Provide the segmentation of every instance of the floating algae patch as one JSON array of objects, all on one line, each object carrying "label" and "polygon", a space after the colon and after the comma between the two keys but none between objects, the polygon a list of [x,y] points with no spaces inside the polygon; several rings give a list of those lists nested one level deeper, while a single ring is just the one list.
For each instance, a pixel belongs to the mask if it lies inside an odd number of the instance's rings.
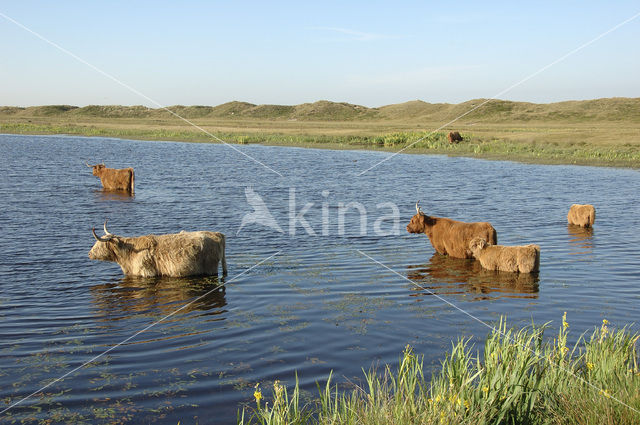
[{"label": "floating algae patch", "polygon": [[375,322],[376,313],[381,310],[395,305],[394,301],[386,300],[385,298],[364,296],[359,293],[350,293],[343,295],[338,301],[327,301],[324,305],[336,315],[323,320],[342,326],[346,326],[350,330],[359,334],[367,334],[367,326]]}]

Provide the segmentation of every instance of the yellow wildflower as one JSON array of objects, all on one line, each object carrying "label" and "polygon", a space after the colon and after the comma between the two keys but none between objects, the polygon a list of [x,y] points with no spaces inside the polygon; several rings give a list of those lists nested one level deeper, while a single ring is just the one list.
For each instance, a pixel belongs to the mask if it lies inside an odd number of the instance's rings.
[{"label": "yellow wildflower", "polygon": [[593,370],[595,366],[594,365],[593,363],[589,362],[587,362],[586,365],[588,370]]},{"label": "yellow wildflower", "polygon": [[488,393],[489,389],[487,386],[484,386],[482,389],[482,390],[485,394],[486,395]]},{"label": "yellow wildflower", "polygon": [[255,388],[254,394],[254,398],[255,398],[257,404],[259,404],[261,399],[262,399],[262,395],[261,391],[259,387],[259,383],[257,383],[254,388]]},{"label": "yellow wildflower", "polygon": [[429,398],[428,401],[429,403],[433,403],[433,399]]},{"label": "yellow wildflower", "polygon": [[603,319],[603,325],[605,325],[605,326],[609,324],[609,321],[607,319]]},{"label": "yellow wildflower", "polygon": [[470,409],[470,402],[467,400],[464,401],[464,405],[467,411],[468,410]]},{"label": "yellow wildflower", "polygon": [[567,313],[565,312],[564,312],[562,320],[563,320],[563,328],[565,329],[569,327],[569,325],[567,321],[566,320]]},{"label": "yellow wildflower", "polygon": [[605,396],[605,397],[609,398],[611,397],[610,393],[606,390],[600,390],[600,394]]}]

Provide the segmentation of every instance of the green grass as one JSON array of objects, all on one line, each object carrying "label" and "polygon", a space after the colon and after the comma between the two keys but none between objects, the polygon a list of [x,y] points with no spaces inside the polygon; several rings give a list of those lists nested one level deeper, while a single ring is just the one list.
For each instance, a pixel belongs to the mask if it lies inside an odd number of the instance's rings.
[{"label": "green grass", "polygon": [[[440,131],[430,132],[484,102],[482,98],[458,104],[431,104],[419,101],[373,108],[350,104],[324,101],[291,106],[283,105],[256,105],[244,102],[231,102],[217,106],[173,106],[168,108],[226,142],[245,144],[249,143],[342,149],[368,149],[394,152],[404,148],[406,153],[427,153],[529,162],[596,165],[640,168],[640,99],[613,98],[545,104],[492,100]],[[217,142],[217,140],[163,109],[154,109],[141,106],[92,105],[79,108],[67,105],[24,107],[0,107],[0,133],[33,134],[63,134],[153,140],[166,140],[196,142]],[[444,135],[453,130],[459,131],[465,139],[462,143],[450,145]]]},{"label": "green grass", "polygon": [[[403,149],[407,153],[418,153],[439,154],[501,160],[505,159],[523,162],[609,166],[640,168],[640,145],[631,143],[615,145],[574,142],[525,142],[503,138],[487,137],[482,134],[462,133],[465,139],[462,143],[449,144],[446,138],[446,132],[396,132],[379,135],[337,135],[243,132],[229,132],[211,131],[215,136],[227,143],[240,144],[258,144],[348,149],[360,149],[381,150],[393,152]],[[134,128],[128,127],[84,126],[72,124],[58,125],[23,123],[0,124],[0,133],[25,134],[59,134],[151,140],[162,140],[218,143],[216,139],[190,127],[154,128]]]},{"label": "green grass", "polygon": [[428,382],[423,376],[423,358],[407,346],[396,368],[388,366],[381,373],[374,369],[365,373],[365,385],[349,391],[342,391],[328,379],[325,385],[319,387],[319,396],[314,400],[303,402],[297,381],[291,391],[278,381],[273,386],[270,397],[266,399],[258,385],[254,394],[258,403],[239,412],[238,423],[270,425],[283,424],[516,424],[640,424],[640,374],[636,344],[640,335],[630,333],[627,328],[612,330],[605,321],[588,336],[583,334],[573,347],[567,346],[568,324],[564,318],[556,337],[551,341],[543,336],[547,326],[508,329],[504,320],[487,336],[483,356],[475,352],[467,339],[458,340],[446,356],[439,371]]}]

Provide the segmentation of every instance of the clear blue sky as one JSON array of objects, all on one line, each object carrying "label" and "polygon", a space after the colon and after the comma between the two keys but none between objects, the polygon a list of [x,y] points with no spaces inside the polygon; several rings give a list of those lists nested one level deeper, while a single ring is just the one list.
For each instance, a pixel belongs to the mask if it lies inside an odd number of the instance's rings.
[{"label": "clear blue sky", "polygon": [[[639,1],[599,2],[592,1],[536,2],[520,6],[519,2],[383,2],[377,1],[267,2],[69,1],[0,1],[0,11],[163,105],[216,105],[237,99],[258,104],[295,104],[320,100],[343,101],[372,107],[418,99],[430,102],[456,103],[475,98],[489,98],[627,19],[640,12]],[[0,16],[0,105],[94,104],[155,105],[131,92]],[[639,17],[500,97],[504,99],[545,103],[554,101],[608,97],[640,97],[640,21]]]}]

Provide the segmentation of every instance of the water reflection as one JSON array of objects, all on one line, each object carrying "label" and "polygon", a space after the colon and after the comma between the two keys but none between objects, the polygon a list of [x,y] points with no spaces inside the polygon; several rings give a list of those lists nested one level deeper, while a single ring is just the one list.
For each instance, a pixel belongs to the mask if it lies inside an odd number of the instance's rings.
[{"label": "water reflection", "polygon": [[412,292],[411,296],[418,296],[427,295],[431,292],[441,295],[459,295],[472,296],[472,300],[478,300],[502,298],[537,298],[539,289],[537,274],[501,272],[483,269],[478,261],[466,259],[459,259],[435,253],[430,259],[429,263],[425,264],[408,266],[407,277],[417,284],[411,287]]},{"label": "water reflection", "polygon": [[91,287],[92,301],[99,317],[103,320],[109,321],[126,319],[143,313],[160,314],[168,314],[190,302],[188,306],[180,310],[181,314],[197,311],[201,311],[205,314],[217,315],[224,312],[223,308],[226,304],[224,284],[224,279],[215,277],[197,277],[185,278],[165,277],[155,278],[123,277],[117,281],[98,285]]},{"label": "water reflection", "polygon": [[592,227],[586,228],[569,224],[567,227],[569,238],[569,243],[571,246],[570,255],[578,255],[593,254],[593,243],[592,239],[594,231]]},{"label": "water reflection", "polygon": [[104,189],[94,189],[94,195],[97,201],[134,201],[134,194],[126,191],[112,191]]}]

